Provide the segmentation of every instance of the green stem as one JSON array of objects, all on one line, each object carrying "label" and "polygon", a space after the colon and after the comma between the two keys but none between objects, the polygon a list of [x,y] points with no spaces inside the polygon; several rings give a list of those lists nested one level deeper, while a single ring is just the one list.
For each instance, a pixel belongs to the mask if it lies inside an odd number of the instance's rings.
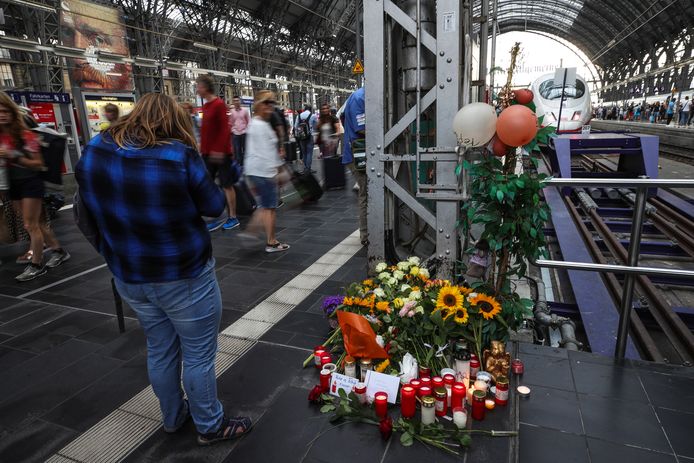
[{"label": "green stem", "polygon": [[[341,328],[338,327],[324,343],[325,346],[327,347],[335,341],[336,337],[340,334],[341,334]],[[314,358],[314,354],[312,353],[304,360],[303,364],[303,368],[306,368],[309,364]]]}]

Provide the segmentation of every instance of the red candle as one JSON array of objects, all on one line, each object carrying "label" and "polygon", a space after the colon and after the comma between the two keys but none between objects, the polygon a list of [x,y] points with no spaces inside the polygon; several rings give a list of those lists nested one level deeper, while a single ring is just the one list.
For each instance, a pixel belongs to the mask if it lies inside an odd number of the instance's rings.
[{"label": "red candle", "polygon": [[514,359],[511,364],[512,372],[516,375],[520,375],[524,373],[524,366],[523,362],[519,359]]},{"label": "red candle", "polygon": [[320,368],[321,366],[322,357],[327,353],[321,346],[318,346],[314,351],[314,361],[316,368]]},{"label": "red candle", "polygon": [[324,353],[321,357],[321,368],[326,364],[331,363],[332,361],[331,355],[328,353]]},{"label": "red candle", "polygon": [[418,391],[418,394],[420,398],[426,396],[431,396],[432,394],[432,388],[429,386],[421,386]]},{"label": "red candle", "polygon": [[388,397],[386,392],[377,392],[375,395],[374,400],[376,415],[381,418],[385,418],[387,414],[387,399]]},{"label": "red candle", "polygon": [[455,382],[455,376],[451,374],[446,374],[445,376],[444,374],[443,380],[446,387],[452,387]]},{"label": "red candle", "polygon": [[416,392],[415,388],[409,385],[402,387],[401,392],[401,416],[404,418],[410,418],[414,417],[415,413],[416,405],[416,397],[415,399]]},{"label": "red candle", "polygon": [[409,385],[413,387],[414,388],[417,393],[419,389],[422,385],[422,383],[421,381],[417,379],[414,379],[410,381]]},{"label": "red candle", "polygon": [[322,391],[325,393],[329,392],[330,383],[332,372],[329,370],[323,369],[320,373],[320,383]]},{"label": "red candle", "polygon": [[466,388],[464,384],[459,382],[457,382],[452,386],[451,405],[452,408],[463,407],[465,399],[466,393]]},{"label": "red candle", "polygon": [[447,392],[444,387],[440,387],[435,390],[435,416],[445,416],[447,413]]},{"label": "red candle", "polygon": [[427,378],[429,377],[425,378],[420,378],[421,386],[419,387],[423,387],[426,386],[430,388],[432,387],[432,383],[431,378]]},{"label": "red candle", "polygon": [[484,420],[485,415],[485,405],[486,393],[483,391],[474,390],[473,394],[472,407],[472,418],[478,421]]},{"label": "red candle", "polygon": [[432,378],[432,385],[434,389],[441,388],[439,387],[444,387],[444,382],[443,378],[437,376]]},{"label": "red candle", "polygon": [[423,366],[420,366],[419,369],[419,379],[425,378],[429,378],[431,374],[431,369],[427,367]]}]

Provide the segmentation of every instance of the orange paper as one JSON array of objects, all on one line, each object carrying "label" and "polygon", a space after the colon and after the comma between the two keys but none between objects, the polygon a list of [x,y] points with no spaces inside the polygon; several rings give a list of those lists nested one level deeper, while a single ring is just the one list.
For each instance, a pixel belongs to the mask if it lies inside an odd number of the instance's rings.
[{"label": "orange paper", "polygon": [[337,311],[337,316],[339,324],[342,330],[344,345],[348,354],[354,357],[377,359],[390,358],[385,349],[378,345],[376,341],[376,335],[367,319],[361,315],[349,312],[341,311]]}]

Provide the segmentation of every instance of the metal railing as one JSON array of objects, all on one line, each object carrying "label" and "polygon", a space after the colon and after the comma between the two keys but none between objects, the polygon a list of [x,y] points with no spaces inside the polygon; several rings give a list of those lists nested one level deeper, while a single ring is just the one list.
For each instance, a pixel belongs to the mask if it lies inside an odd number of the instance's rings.
[{"label": "metal railing", "polygon": [[605,273],[621,273],[625,275],[624,279],[620,309],[620,315],[615,354],[615,358],[623,359],[625,355],[632,307],[635,279],[635,275],[652,275],[686,277],[694,277],[694,271],[651,267],[642,267],[638,266],[641,238],[649,188],[685,188],[694,187],[694,180],[686,179],[649,179],[644,176],[637,179],[622,179],[588,178],[584,179],[564,178],[553,178],[546,180],[546,186],[567,187],[591,187],[632,188],[636,189],[636,194],[627,261],[627,265],[618,265],[560,261],[540,259],[532,263],[540,267],[584,271],[593,271]]}]

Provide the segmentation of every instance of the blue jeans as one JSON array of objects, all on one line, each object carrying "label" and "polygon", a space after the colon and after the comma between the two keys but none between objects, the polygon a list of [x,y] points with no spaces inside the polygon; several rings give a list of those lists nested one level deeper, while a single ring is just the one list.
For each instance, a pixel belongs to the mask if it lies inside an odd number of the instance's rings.
[{"label": "blue jeans", "polygon": [[232,135],[233,147],[234,154],[237,161],[242,166],[244,162],[245,150],[245,146],[246,134],[242,134],[240,135]]},{"label": "blue jeans", "polygon": [[181,370],[183,366],[183,385],[188,396],[191,416],[199,433],[215,432],[220,428],[223,416],[223,407],[217,397],[215,369],[215,359],[217,348],[217,337],[222,311],[221,293],[216,279],[214,258],[210,260],[200,275],[195,278],[164,283],[140,284],[131,284],[116,280],[116,286],[121,296],[135,312],[146,335],[148,356],[148,373],[154,392],[159,400],[165,428],[177,428],[186,417],[181,386]]},{"label": "blue jeans", "polygon": [[299,140],[300,150],[303,157],[303,162],[306,170],[310,171],[311,169],[313,152],[314,148],[314,142],[312,136],[306,140]]},{"label": "blue jeans", "polygon": [[680,112],[679,125],[685,125],[688,123],[689,117],[689,112],[682,111]]}]

